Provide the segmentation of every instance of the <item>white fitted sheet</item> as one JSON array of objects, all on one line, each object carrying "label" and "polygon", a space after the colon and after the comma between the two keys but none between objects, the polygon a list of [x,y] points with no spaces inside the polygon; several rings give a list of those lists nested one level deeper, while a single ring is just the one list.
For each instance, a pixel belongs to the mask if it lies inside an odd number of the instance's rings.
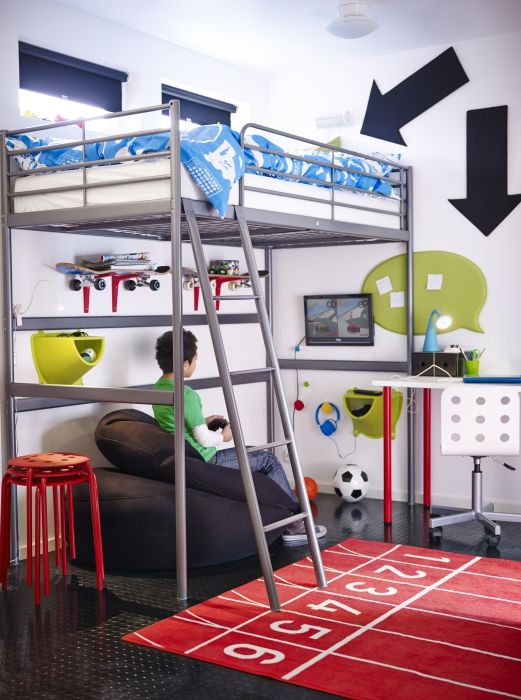
[{"label": "white fitted sheet", "polygon": [[[167,199],[171,196],[169,179],[111,185],[114,180],[127,180],[170,174],[169,160],[160,159],[105,166],[94,166],[86,170],[88,183],[106,183],[106,186],[87,190],[87,206]],[[245,191],[245,203],[247,207],[328,219],[332,218],[330,201],[331,193],[330,189],[247,173],[243,179],[246,186],[306,197],[313,197],[324,201],[318,202],[275,195],[271,193]],[[24,176],[15,180],[15,193],[35,191],[32,195],[14,198],[14,213],[23,213],[83,207],[83,194],[80,189],[38,194],[36,190],[82,184],[82,175],[80,169]],[[336,190],[335,196],[336,201],[352,205],[356,207],[377,208],[383,211],[373,212],[360,209],[334,206],[334,220],[400,229],[400,218],[391,213],[399,211],[399,200],[354,192]],[[186,198],[198,200],[206,199],[185,169],[181,165],[181,195]],[[237,182],[232,189],[229,204],[238,204],[238,187]]]}]

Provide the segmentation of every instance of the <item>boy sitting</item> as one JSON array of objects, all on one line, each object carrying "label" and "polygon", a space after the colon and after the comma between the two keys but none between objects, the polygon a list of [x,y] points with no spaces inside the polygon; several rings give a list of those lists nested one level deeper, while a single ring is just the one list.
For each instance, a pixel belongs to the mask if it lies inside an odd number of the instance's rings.
[{"label": "boy sitting", "polygon": [[[224,467],[239,469],[239,463],[235,448],[217,450],[216,447],[233,439],[231,428],[224,416],[212,415],[205,418],[203,414],[201,398],[195,390],[184,384],[184,428],[185,440],[194,447],[204,461]],[[296,503],[294,495],[282,466],[273,452],[266,450],[248,453],[249,468],[254,472],[263,473],[276,482],[289,496]],[[163,373],[155,385],[155,389],[174,391],[172,331],[167,331],[156,340],[156,359]],[[190,378],[195,371],[197,360],[197,340],[194,334],[183,329],[184,378]],[[174,408],[170,405],[153,405],[154,418],[164,430],[173,433],[175,428]],[[306,541],[307,537],[303,520],[289,525],[284,531],[282,537],[284,541]],[[317,524],[315,528],[317,537],[323,537],[328,530],[323,526]]]}]

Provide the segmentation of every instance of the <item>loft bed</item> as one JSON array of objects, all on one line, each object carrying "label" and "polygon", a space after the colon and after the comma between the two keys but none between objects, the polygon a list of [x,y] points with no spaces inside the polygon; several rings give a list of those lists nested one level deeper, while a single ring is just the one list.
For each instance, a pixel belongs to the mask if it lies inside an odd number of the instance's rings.
[{"label": "loft bed", "polygon": [[[202,139],[194,147],[191,134],[182,137],[179,131],[179,107],[176,101],[164,105],[107,115],[106,120],[147,119],[148,113],[169,110],[169,128],[122,131],[108,136],[86,136],[89,119],[1,132],[1,169],[3,222],[4,294],[6,309],[6,357],[13,357],[13,348],[11,232],[18,229],[170,241],[172,277],[172,327],[179,330],[186,321],[182,313],[182,243],[191,241],[190,222],[196,220],[202,244],[241,246],[241,226],[245,220],[253,248],[265,249],[268,268],[272,249],[400,242],[405,244],[408,255],[408,281],[411,277],[411,170],[379,154],[365,155],[256,124],[246,124],[238,135],[222,126],[201,127]],[[18,408],[17,397],[58,401],[84,401],[136,404],[171,403],[171,395],[147,388],[86,387],[16,383],[12,359],[6,363],[7,427],[9,454],[16,454],[15,415]],[[407,361],[400,363],[317,363],[317,369],[342,369],[407,370],[412,344],[412,321],[409,302]],[[181,333],[174,346],[174,366],[181,369]],[[66,143],[49,136],[57,129],[68,131]],[[176,441],[176,462],[184,463],[184,446]],[[81,138],[70,137],[70,130],[80,128]],[[121,325],[111,318],[97,326]],[[71,326],[80,327],[83,319],[70,319]],[[207,130],[221,139],[216,147]],[[268,277],[265,296],[271,297]],[[200,167],[211,163],[211,170]],[[268,419],[268,433],[273,425]]]},{"label": "loft bed", "polygon": [[[188,205],[195,214],[203,243],[231,246],[240,245],[238,211],[243,211],[254,248],[266,249],[268,269],[271,249],[366,244],[398,241],[405,244],[408,253],[411,245],[411,168],[386,159],[382,154],[365,155],[256,124],[246,124],[239,135],[222,126],[218,165],[205,177],[212,178],[224,170],[229,178],[218,183],[219,192],[208,201],[203,193],[208,184],[199,177],[197,186],[188,171],[198,179],[198,168],[190,168],[190,163],[199,164],[208,154],[199,150],[201,144],[179,135],[176,102],[108,115],[102,120],[119,125],[168,110],[170,128],[123,131],[107,136],[87,136],[87,125],[101,121],[95,118],[34,127],[20,131],[2,131],[0,161],[6,234],[4,238],[5,260],[11,260],[9,230],[24,229],[172,241],[172,262],[176,245],[190,240],[186,211]],[[356,369],[377,369],[374,362],[325,362],[310,360],[304,368]],[[406,371],[407,363],[377,363],[381,371]],[[178,265],[172,264],[174,289],[181,277],[180,253]],[[51,328],[49,319],[36,319],[32,328]],[[5,275],[7,309],[11,309],[9,275]],[[33,387],[29,396],[45,397],[43,387]],[[50,135],[65,130],[68,138],[56,139]],[[284,360],[284,369],[303,361]],[[113,319],[105,319],[99,327],[115,325]],[[202,129],[203,150],[209,126]],[[236,172],[228,176],[232,161]],[[30,318],[24,328],[31,330]]]},{"label": "loft bed", "polygon": [[[238,211],[245,217],[254,248],[266,249],[267,267],[272,249],[402,242],[409,253],[411,245],[411,168],[386,159],[382,154],[365,155],[256,124],[246,124],[239,135],[223,126],[218,148],[221,159],[205,178],[227,174],[218,184],[217,197],[213,191],[206,200],[207,184],[190,165],[206,158],[207,128],[202,128],[203,145],[179,134],[176,102],[108,115],[102,121],[124,124],[168,111],[169,129],[142,129],[87,137],[87,126],[101,122],[98,118],[39,126],[19,131],[2,131],[0,164],[2,180],[5,260],[10,260],[10,230],[23,229],[172,241],[173,284],[180,294],[181,254],[175,266],[175,247],[190,240],[186,211],[188,205],[195,214],[203,243],[231,246],[240,245]],[[306,368],[354,369],[407,370],[407,363],[333,362],[322,364],[307,360]],[[7,308],[12,309],[9,273],[4,276]],[[51,328],[49,319],[36,319],[32,328]],[[41,387],[33,387],[29,396],[45,396]],[[56,139],[51,134],[65,130],[67,139]],[[116,325],[113,319],[104,319],[98,327]],[[285,368],[300,361],[284,360]],[[24,328],[31,330],[30,318]],[[412,342],[409,336],[408,358]],[[236,172],[229,174],[232,163]],[[214,159],[211,152],[206,163]]]},{"label": "loft bed", "polygon": [[[200,230],[204,240],[213,243],[233,244],[234,205],[247,208],[254,246],[267,248],[356,243],[388,239],[409,241],[410,201],[409,192],[410,168],[387,160],[382,154],[364,155],[255,124],[244,125],[237,144],[232,130],[224,131],[216,147],[224,145],[215,168],[206,160],[212,171],[208,178],[230,167],[230,160],[244,159],[244,168],[235,167],[235,183],[220,181],[217,186],[230,188],[225,202],[222,192],[218,197],[219,217],[186,170],[209,154],[191,149],[190,136],[180,138],[172,120],[169,130],[151,129],[86,138],[86,120],[30,128],[20,132],[3,132],[2,155],[5,206],[8,228],[29,228],[39,230],[85,231],[91,229],[101,233],[136,236],[167,240],[171,237],[172,200],[177,196],[197,202],[197,213],[210,222]],[[72,125],[80,125],[82,138],[61,140],[50,137],[49,133]],[[155,107],[110,115],[107,119],[119,119],[165,108]],[[186,231],[181,228],[182,240],[189,240]],[[180,164],[180,155],[187,160],[186,167]],[[230,155],[230,141],[236,150]]]}]

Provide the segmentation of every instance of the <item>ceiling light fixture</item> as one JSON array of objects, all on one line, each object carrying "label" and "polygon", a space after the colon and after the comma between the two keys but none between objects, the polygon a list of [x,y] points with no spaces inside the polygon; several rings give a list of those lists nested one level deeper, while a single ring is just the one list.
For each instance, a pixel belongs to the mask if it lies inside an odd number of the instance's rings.
[{"label": "ceiling light fixture", "polygon": [[339,17],[330,23],[326,29],[331,33],[338,37],[348,39],[354,39],[362,37],[370,33],[378,28],[379,24],[366,16],[368,5],[367,3],[340,3],[337,8]]}]

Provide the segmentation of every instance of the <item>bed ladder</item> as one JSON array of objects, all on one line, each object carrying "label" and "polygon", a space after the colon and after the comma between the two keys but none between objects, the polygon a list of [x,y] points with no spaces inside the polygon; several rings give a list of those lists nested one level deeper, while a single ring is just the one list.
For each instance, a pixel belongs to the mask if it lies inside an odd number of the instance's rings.
[{"label": "bed ladder", "polygon": [[[310,553],[318,587],[327,587],[322,561],[307,493],[296,448],[293,431],[285,397],[282,379],[271,331],[270,323],[246,218],[242,207],[235,206],[235,216],[238,224],[241,242],[251,282],[252,294],[217,297],[213,295],[196,215],[191,201],[183,200],[183,207],[185,212],[202,295],[224,395],[227,410],[238,458],[261,567],[271,609],[276,612],[281,608],[265,534],[300,520],[304,521]],[[268,366],[247,372],[270,373],[285,439],[281,441],[247,448],[245,442],[233,389],[232,376],[245,372],[230,372],[227,360],[217,313],[214,301],[225,299],[230,300],[254,299],[265,346]],[[287,449],[299,503],[299,512],[287,518],[264,526],[262,520],[253,480],[249,465],[247,453],[283,446]]]}]

